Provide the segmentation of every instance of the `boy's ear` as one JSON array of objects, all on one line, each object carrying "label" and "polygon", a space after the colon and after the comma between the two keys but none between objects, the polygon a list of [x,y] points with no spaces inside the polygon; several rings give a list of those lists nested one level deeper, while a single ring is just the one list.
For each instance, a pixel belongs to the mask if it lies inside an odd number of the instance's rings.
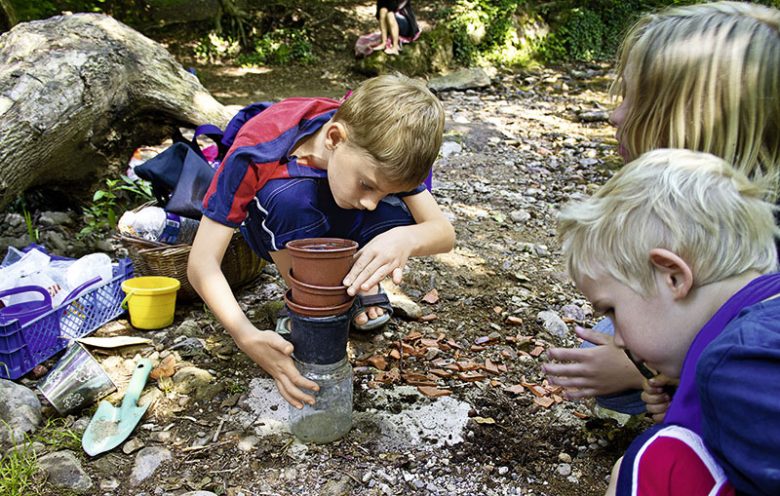
[{"label": "boy's ear", "polygon": [[649,254],[650,260],[663,279],[663,283],[676,299],[682,299],[686,297],[693,286],[693,277],[691,268],[683,259],[673,252],[662,248],[656,248],[651,250]]},{"label": "boy's ear", "polygon": [[346,142],[347,136],[347,131],[345,126],[339,122],[331,122],[327,124],[325,139],[325,145],[327,149],[332,150],[336,148],[339,144]]}]

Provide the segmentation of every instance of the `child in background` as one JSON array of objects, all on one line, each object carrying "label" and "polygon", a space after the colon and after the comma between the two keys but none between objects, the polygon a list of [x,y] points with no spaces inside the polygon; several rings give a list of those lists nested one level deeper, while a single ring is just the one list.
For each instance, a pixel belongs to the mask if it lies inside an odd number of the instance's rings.
[{"label": "child in background", "polygon": [[673,494],[725,494],[729,494],[726,478],[736,491],[752,494],[780,494],[780,344],[780,282],[774,238],[780,231],[774,224],[773,205],[765,200],[767,193],[723,160],[712,155],[684,150],[661,149],[646,153],[624,167],[589,200],[568,206],[559,214],[563,259],[576,285],[591,302],[596,312],[609,316],[615,327],[614,345],[630,351],[635,360],[667,376],[682,378],[667,415],[666,424],[640,437],[627,452],[615,481],[619,494]]},{"label": "child in background", "polygon": [[[711,153],[723,158],[751,178],[767,185],[770,199],[776,199],[780,158],[780,10],[754,4],[737,2],[719,2],[672,8],[657,14],[647,14],[629,31],[620,50],[613,92],[622,95],[622,103],[612,114],[611,121],[616,128],[620,153],[627,163],[648,150],[664,147],[683,148]],[[632,394],[624,391],[643,387],[642,377],[623,352],[612,344],[610,321],[605,319],[593,330],[577,328],[576,332],[585,342],[597,345],[578,349],[555,348],[548,352],[551,362],[543,366],[552,382],[567,387],[567,397],[574,399],[595,396],[602,406],[631,414],[641,413],[646,409],[637,391]],[[662,418],[670,397],[661,388],[670,378],[657,377],[649,387],[643,399],[656,403],[647,407],[657,420]]]},{"label": "child in background", "polygon": [[[384,48],[385,53],[389,55],[399,55],[400,45],[399,37],[411,38],[415,38],[419,30],[411,4],[411,0],[377,0],[376,7],[376,17],[379,22],[381,35],[381,43],[374,48],[379,49]],[[391,45],[387,47],[388,33],[390,36]]]},{"label": "child in background", "polygon": [[[235,228],[240,227],[246,241],[258,255],[276,264],[280,274],[287,280],[291,261],[284,245],[291,240],[314,237],[338,237],[356,240],[361,248],[345,281],[350,295],[358,295],[359,311],[352,326],[362,329],[374,328],[389,320],[390,304],[378,284],[389,275],[399,284],[407,258],[449,251],[454,244],[454,230],[423,183],[428,174],[441,146],[444,122],[443,106],[423,83],[396,74],[366,80],[343,103],[323,98],[291,98],[272,105],[244,124],[221,164],[204,199],[204,214],[189,257],[188,276],[192,285],[243,351],[274,378],[282,397],[298,408],[315,400],[300,389],[318,390],[317,384],[302,377],[291,359],[292,345],[274,331],[259,331],[242,312],[219,266]],[[383,296],[382,302],[363,305],[363,296]]]}]

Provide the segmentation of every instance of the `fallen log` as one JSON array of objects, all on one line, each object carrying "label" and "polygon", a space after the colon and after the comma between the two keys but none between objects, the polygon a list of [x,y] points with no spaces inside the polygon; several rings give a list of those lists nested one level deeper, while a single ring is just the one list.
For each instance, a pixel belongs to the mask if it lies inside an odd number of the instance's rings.
[{"label": "fallen log", "polygon": [[230,117],[230,112],[210,95],[193,74],[189,73],[159,44],[108,16],[97,14],[76,14],[19,24],[0,37],[0,209],[28,188],[41,185],[65,186],[89,183],[109,165],[126,161],[132,148],[142,144],[159,142],[171,132],[174,126],[193,126],[208,122],[223,126]]}]

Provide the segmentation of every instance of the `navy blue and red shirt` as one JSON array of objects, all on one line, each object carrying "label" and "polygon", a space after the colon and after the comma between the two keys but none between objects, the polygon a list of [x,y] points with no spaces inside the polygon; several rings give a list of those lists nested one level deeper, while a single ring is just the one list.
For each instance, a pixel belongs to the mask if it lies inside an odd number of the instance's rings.
[{"label": "navy blue and red shirt", "polygon": [[226,156],[220,165],[204,198],[203,204],[205,216],[221,224],[237,228],[246,218],[248,206],[258,192],[269,180],[299,177],[327,178],[327,171],[298,163],[297,158],[289,155],[293,148],[301,139],[313,134],[332,118],[341,102],[325,98],[289,98],[269,106],[242,126]]},{"label": "navy blue and red shirt", "polygon": [[633,442],[625,454],[621,463],[616,490],[616,496],[734,496],[736,492],[726,476],[723,469],[705,447],[701,437],[688,429],[677,426],[658,425],[646,431]]}]

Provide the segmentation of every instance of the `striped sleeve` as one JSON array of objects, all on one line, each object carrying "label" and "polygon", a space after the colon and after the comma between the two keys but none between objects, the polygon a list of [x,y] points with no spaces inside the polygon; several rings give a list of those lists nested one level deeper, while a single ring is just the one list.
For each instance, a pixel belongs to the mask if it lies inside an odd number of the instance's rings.
[{"label": "striped sleeve", "polygon": [[326,99],[291,98],[273,105],[248,121],[238,133],[233,144],[220,165],[204,198],[204,215],[215,221],[228,226],[237,227],[245,220],[249,203],[268,180],[290,177],[285,163],[293,146],[303,137],[315,132],[332,117],[338,107],[338,102]]}]

